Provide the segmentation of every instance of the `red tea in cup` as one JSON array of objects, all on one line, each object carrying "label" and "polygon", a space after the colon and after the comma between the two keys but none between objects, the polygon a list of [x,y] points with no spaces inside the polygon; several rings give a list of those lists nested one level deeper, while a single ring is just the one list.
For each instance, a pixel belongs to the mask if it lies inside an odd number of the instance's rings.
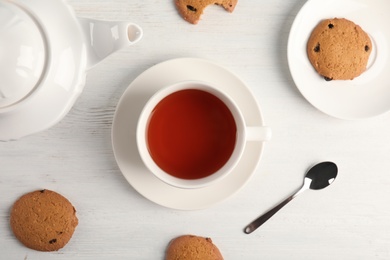
[{"label": "red tea in cup", "polygon": [[208,187],[232,173],[243,155],[247,141],[261,141],[270,140],[271,132],[269,128],[261,126],[247,126],[239,107],[231,97],[220,87],[201,81],[182,81],[163,87],[150,97],[141,111],[137,125],[137,143],[139,154],[144,164],[156,178],[176,188],[195,189]]},{"label": "red tea in cup", "polygon": [[147,146],[150,154],[155,163],[165,172],[177,178],[190,180],[203,178],[211,175],[223,167],[230,158],[235,148],[236,143],[237,131],[235,120],[230,110],[223,101],[211,93],[198,89],[189,89],[180,90],[169,95],[162,99],[155,107],[150,115],[146,133]]}]

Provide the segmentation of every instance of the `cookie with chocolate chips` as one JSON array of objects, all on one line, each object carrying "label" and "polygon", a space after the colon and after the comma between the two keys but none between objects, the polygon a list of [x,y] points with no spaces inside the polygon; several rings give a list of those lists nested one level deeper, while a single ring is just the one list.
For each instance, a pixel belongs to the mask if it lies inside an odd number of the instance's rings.
[{"label": "cookie with chocolate chips", "polygon": [[197,24],[206,7],[213,4],[220,5],[226,10],[229,12],[233,12],[233,10],[234,10],[238,0],[175,0],[175,3],[178,10],[181,16],[187,21],[193,24]]},{"label": "cookie with chocolate chips", "polygon": [[318,73],[327,81],[334,80],[351,80],[360,75],[365,71],[372,48],[372,44],[369,36],[360,26],[349,20],[342,18],[335,18],[321,21],[313,30],[307,44],[307,52],[310,62]]},{"label": "cookie with chocolate chips", "polygon": [[10,219],[10,223],[13,233],[20,242],[29,248],[40,251],[56,251],[64,247],[71,238],[79,221],[76,216],[76,210],[66,198],[56,192],[48,190],[38,190],[24,195],[15,202],[11,210]]},{"label": "cookie with chocolate chips", "polygon": [[202,260],[223,260],[223,256],[221,254],[219,250],[210,238],[203,237],[191,235],[184,235],[176,238],[172,240],[169,244],[167,249],[166,254],[165,260],[193,260],[197,259]]}]

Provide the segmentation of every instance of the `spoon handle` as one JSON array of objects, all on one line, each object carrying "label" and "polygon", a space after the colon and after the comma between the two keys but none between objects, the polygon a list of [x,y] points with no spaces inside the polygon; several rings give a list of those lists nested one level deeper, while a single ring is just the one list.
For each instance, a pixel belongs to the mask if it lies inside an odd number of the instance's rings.
[{"label": "spoon handle", "polygon": [[246,234],[250,234],[263,224],[269,219],[282,208],[295,197],[296,194],[294,194],[286,199],[276,206],[256,219],[248,225],[245,227],[244,231]]}]

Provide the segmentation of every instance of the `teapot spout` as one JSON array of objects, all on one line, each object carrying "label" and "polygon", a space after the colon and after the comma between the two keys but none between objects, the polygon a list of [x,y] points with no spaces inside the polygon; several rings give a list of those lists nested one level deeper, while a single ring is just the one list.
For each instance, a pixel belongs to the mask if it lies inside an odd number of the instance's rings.
[{"label": "teapot spout", "polygon": [[104,21],[85,18],[78,18],[81,28],[83,29],[86,41],[85,45],[87,52],[87,69],[91,68],[108,56],[113,53],[137,42],[142,38],[143,31],[137,24],[126,22],[118,22]]}]

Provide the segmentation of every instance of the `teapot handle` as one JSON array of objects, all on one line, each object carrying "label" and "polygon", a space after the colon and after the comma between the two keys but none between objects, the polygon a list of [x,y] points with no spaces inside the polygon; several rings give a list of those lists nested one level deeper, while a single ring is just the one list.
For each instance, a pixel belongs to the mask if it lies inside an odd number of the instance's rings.
[{"label": "teapot handle", "polygon": [[142,37],[143,33],[142,29],[136,24],[127,22],[120,22],[104,21],[86,18],[78,18],[80,25],[83,30],[86,39],[85,44],[87,51],[87,69],[91,68],[108,56],[117,51],[138,42]]}]

